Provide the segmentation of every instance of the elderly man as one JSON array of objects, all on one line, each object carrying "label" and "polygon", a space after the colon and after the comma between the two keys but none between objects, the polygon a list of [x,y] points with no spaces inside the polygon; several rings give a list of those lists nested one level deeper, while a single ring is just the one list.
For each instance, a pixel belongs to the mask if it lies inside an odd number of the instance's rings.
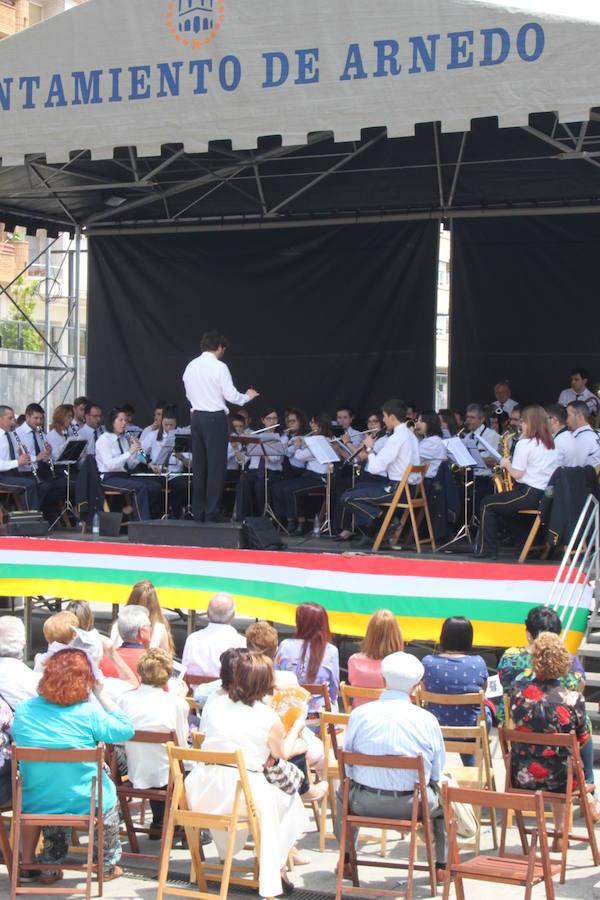
[{"label": "elderly man", "polygon": [[[152,628],[148,611],[145,607],[134,605],[127,605],[120,610],[117,623],[119,634],[123,642],[116,652],[123,660],[137,677],[137,663],[149,647],[152,633]],[[100,664],[100,669],[106,678],[117,678],[121,677],[117,668],[111,660],[104,656]]]},{"label": "elderly man", "polygon": [[218,593],[211,598],[207,610],[208,626],[188,636],[183,651],[182,662],[190,675],[211,676],[218,678],[220,671],[220,656],[225,650],[238,647],[246,647],[246,639],[238,633],[231,623],[235,615],[235,607],[233,599],[228,593]]},{"label": "elderly man", "polygon": [[1,616],[0,621],[0,694],[13,710],[20,701],[37,696],[37,686],[41,675],[32,671],[23,661],[25,642],[25,631],[23,622],[15,616]]},{"label": "elderly man", "polygon": [[[405,652],[397,652],[384,658],[381,669],[386,688],[378,700],[360,706],[352,711],[344,740],[344,751],[372,755],[392,755],[412,757],[422,754],[427,785],[427,801],[432,824],[438,878],[444,878],[447,851],[447,838],[439,792],[432,786],[440,780],[445,760],[444,742],[438,721],[430,712],[411,703],[410,694],[422,679],[424,672],[423,664],[415,657]],[[350,778],[349,799],[349,811],[358,815],[395,819],[411,817],[414,785],[418,774],[412,770],[380,769],[352,766],[347,770]],[[338,788],[337,801],[336,834],[339,838],[342,816],[342,798]]]}]

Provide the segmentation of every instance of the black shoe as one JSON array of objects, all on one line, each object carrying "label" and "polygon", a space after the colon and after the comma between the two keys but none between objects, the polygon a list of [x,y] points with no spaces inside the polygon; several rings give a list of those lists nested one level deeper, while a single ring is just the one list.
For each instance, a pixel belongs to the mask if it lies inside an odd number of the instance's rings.
[{"label": "black shoe", "polygon": [[38,870],[21,869],[19,874],[20,882],[33,882],[39,880],[41,872]]},{"label": "black shoe", "polygon": [[284,896],[285,895],[289,895],[293,893],[295,889],[294,885],[287,877],[281,876],[282,886]]}]

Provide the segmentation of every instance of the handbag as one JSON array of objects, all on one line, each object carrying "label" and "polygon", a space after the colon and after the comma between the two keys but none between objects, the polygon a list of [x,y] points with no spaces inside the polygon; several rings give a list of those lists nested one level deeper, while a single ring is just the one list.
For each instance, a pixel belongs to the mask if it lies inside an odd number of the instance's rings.
[{"label": "handbag", "polygon": [[263,769],[264,774],[268,782],[274,785],[287,794],[292,795],[297,792],[304,778],[303,774],[299,768],[287,760],[281,759],[274,760],[270,756]]}]

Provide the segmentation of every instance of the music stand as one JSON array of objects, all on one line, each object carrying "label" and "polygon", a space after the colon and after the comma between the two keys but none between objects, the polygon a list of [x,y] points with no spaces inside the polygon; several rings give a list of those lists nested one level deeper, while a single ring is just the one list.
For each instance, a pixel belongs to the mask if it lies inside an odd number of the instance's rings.
[{"label": "music stand", "polygon": [[66,477],[66,493],[65,504],[50,527],[51,531],[66,512],[69,513],[79,522],[80,518],[70,499],[70,467],[78,462],[87,445],[88,441],[84,439],[68,440],[55,463],[65,465]]},{"label": "music stand", "polygon": [[[238,443],[245,447],[252,445],[261,444],[261,438],[253,435],[233,433],[229,435],[229,443]],[[240,467],[239,496],[239,505],[243,511],[244,505],[243,501],[245,485],[245,461]],[[237,521],[242,521],[242,516],[240,510],[236,508],[236,517]]]},{"label": "music stand", "polygon": [[[187,453],[191,455],[192,449],[191,434],[177,434],[176,432],[175,436],[173,453]],[[187,500],[184,512],[184,516],[187,520],[193,518],[191,499],[191,482],[193,473],[191,469],[183,473],[187,478]],[[193,456],[192,458],[192,466],[193,464]]]}]

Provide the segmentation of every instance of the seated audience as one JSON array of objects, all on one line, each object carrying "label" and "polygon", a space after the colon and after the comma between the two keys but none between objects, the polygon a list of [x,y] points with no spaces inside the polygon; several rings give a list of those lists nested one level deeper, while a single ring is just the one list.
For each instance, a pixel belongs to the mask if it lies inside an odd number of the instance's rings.
[{"label": "seated audience", "polygon": [[[134,729],[128,719],[104,694],[91,664],[84,651],[67,648],[48,658],[39,687],[39,696],[19,704],[13,722],[13,739],[19,746],[58,749],[90,748],[101,742],[121,743],[132,737]],[[79,763],[56,765],[44,762],[28,762],[21,765],[23,780],[22,806],[24,812],[52,815],[88,813],[92,780],[98,771],[93,763]],[[122,854],[119,836],[119,818],[115,788],[108,774],[104,771],[102,784],[103,796],[103,858],[104,880],[110,880],[123,874],[118,864]],[[59,864],[67,857],[70,834],[66,830],[52,826],[44,829],[44,846],[38,862]],[[33,863],[40,829],[24,828],[22,858],[24,868]],[[62,877],[62,869],[41,873],[40,880],[48,885]],[[103,709],[99,709],[89,701],[93,692]]]},{"label": "seated audience", "polygon": [[78,621],[78,627],[84,631],[90,631],[95,630],[95,624],[94,615],[89,603],[83,600],[70,600],[65,607],[65,611],[69,612],[75,615]]},{"label": "seated audience", "polygon": [[[413,757],[422,754],[427,785],[427,800],[434,838],[436,867],[438,879],[443,879],[447,853],[447,840],[441,799],[434,786],[441,778],[445,761],[444,743],[439,724],[432,713],[413,704],[410,695],[424,676],[423,666],[415,656],[402,652],[395,652],[382,661],[382,673],[386,689],[378,700],[363,705],[351,712],[344,740],[344,751],[372,755],[389,755]],[[411,770],[377,769],[365,767],[350,767],[349,811],[356,814],[390,819],[411,818],[414,786],[418,774]],[[338,788],[335,832],[339,840],[342,817],[342,794]]]},{"label": "seated audience", "polygon": [[225,593],[217,593],[210,600],[207,610],[208,625],[187,637],[183,651],[182,662],[190,675],[211,676],[218,678],[220,669],[220,657],[225,650],[235,647],[246,647],[245,638],[237,632],[231,624],[235,616],[235,605],[232,597]]},{"label": "seated audience", "polygon": [[11,729],[13,721],[13,711],[6,700],[0,697],[0,809],[10,802],[12,794],[11,755],[11,746],[12,740]]},{"label": "seated audience", "polygon": [[[536,640],[531,651],[531,661],[534,677],[531,681],[516,680],[510,691],[510,710],[515,729],[526,732],[558,734],[574,731],[580,745],[589,739],[585,710],[585,701],[581,694],[566,687],[562,682],[572,666],[571,655],[558,636],[544,631]],[[568,749],[559,747],[552,749],[548,747],[512,743],[512,778],[515,787],[534,791],[538,790],[564,792],[566,788]],[[600,821],[600,803],[591,796],[590,801],[594,821]],[[557,833],[561,826],[560,808],[553,807]],[[556,834],[554,849],[558,849],[561,834]]]},{"label": "seated audience", "polygon": [[[73,613],[65,611],[61,611],[50,616],[43,624],[43,635],[48,645],[48,649],[55,643],[62,645],[67,646],[72,642],[75,637],[75,633],[74,629],[78,627],[78,619]],[[44,654],[36,654],[34,665],[34,671],[39,673],[43,672],[45,663],[48,657],[48,652]]]},{"label": "seated audience", "polygon": [[[296,611],[296,637],[283,640],[280,645],[275,658],[275,669],[294,673],[300,684],[327,684],[331,706],[336,708],[339,689],[339,655],[337,647],[332,643],[327,612],[321,605],[311,602],[299,604]],[[324,704],[323,698],[315,695],[309,703],[309,714],[317,715]]]},{"label": "seated audience", "polygon": [[[265,779],[263,769],[270,757],[289,759],[305,720],[298,719],[287,736],[278,715],[261,700],[273,692],[275,682],[272,662],[266,657],[242,652],[236,661],[231,686],[227,695],[217,696],[204,708],[202,727],[205,734],[204,750],[216,751],[240,749],[243,755],[253,796],[261,826],[261,837],[259,857],[259,894],[264,897],[274,897],[293,890],[285,871],[288,854],[308,825],[306,813],[298,794],[289,795]],[[238,773],[234,767],[199,764],[189,774],[185,781],[187,801],[191,809],[222,815],[230,814],[238,780]],[[221,857],[228,837],[225,833],[213,830],[212,834]],[[247,835],[242,832],[236,842],[236,848],[243,846]]]},{"label": "seated audience", "polygon": [[24,624],[21,620],[13,616],[5,615],[0,618],[0,694],[11,708],[15,709],[18,703],[36,696],[40,674],[32,671],[23,661],[26,640]]},{"label": "seated audience", "polygon": [[[150,618],[148,611],[144,606],[127,605],[120,610],[118,618],[118,630],[122,643],[116,652],[130,668],[133,673],[137,673],[137,664],[148,648],[152,632]],[[100,668],[105,677],[119,677],[119,674],[113,662],[105,656],[100,664]]]},{"label": "seated audience", "polygon": [[[155,588],[151,581],[146,579],[134,584],[125,606],[142,606],[148,610],[152,631],[149,648],[161,648],[173,657],[175,650],[169,622],[162,612]],[[119,633],[118,622],[114,622],[111,629],[111,640],[116,648],[122,646],[122,640]]]},{"label": "seated audience", "polygon": [[[220,663],[220,673],[219,678],[213,681],[197,685],[194,689],[194,701],[202,716],[205,709],[214,697],[228,694],[230,688],[233,681],[233,672],[236,661],[239,655],[249,652],[246,647],[238,647],[228,649],[221,654]],[[200,723],[200,731],[204,731],[202,717]]]},{"label": "seated audience", "polygon": [[[365,637],[362,642],[360,652],[353,654],[348,660],[348,680],[351,685],[364,687],[383,688],[384,684],[381,668],[383,659],[391,654],[405,649],[402,634],[397,619],[389,609],[379,609],[371,617],[368,623]],[[369,701],[367,699],[355,698],[352,705],[355,708]]]},{"label": "seated audience", "polygon": [[[130,720],[136,731],[165,732],[176,732],[178,745],[186,747],[188,738],[188,721],[189,707],[184,697],[164,689],[173,673],[172,657],[163,649],[156,648],[147,650],[138,662],[137,671],[141,683],[137,690],[124,694],[119,703],[120,707]],[[169,778],[169,760],[165,745],[128,742],[125,746],[128,779],[135,788],[166,788]],[[150,839],[161,839],[165,807],[164,802],[157,800],[150,800],[153,817],[150,829]]]}]

